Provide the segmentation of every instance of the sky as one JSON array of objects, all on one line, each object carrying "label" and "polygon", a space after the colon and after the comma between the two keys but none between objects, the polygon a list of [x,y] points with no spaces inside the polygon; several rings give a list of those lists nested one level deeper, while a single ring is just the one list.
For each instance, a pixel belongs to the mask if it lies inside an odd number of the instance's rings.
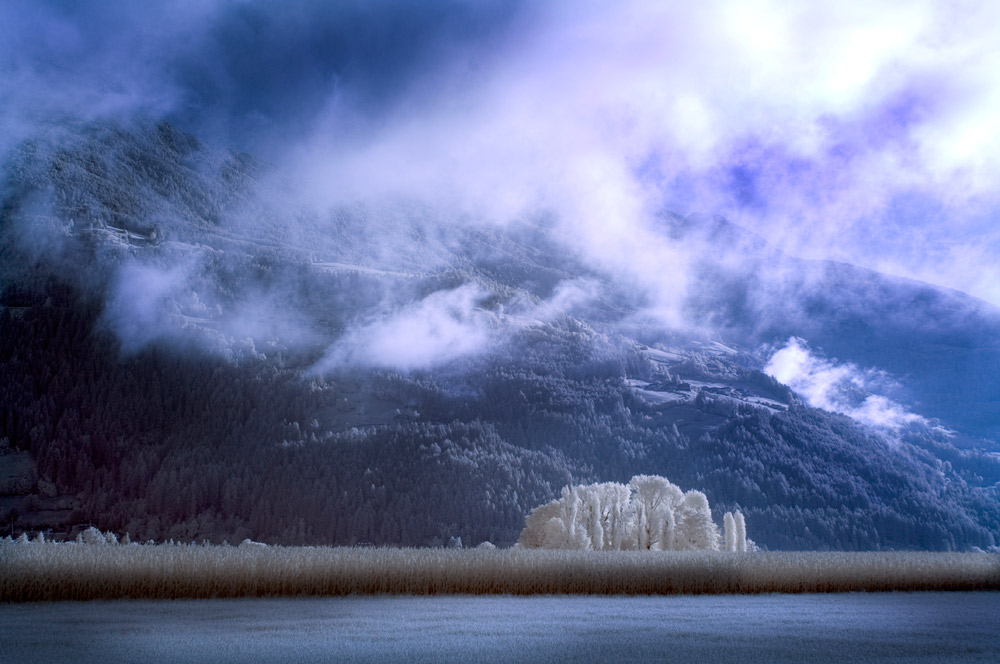
[{"label": "sky", "polygon": [[756,0],[688,2],[427,1],[185,0],[170,2],[6,0],[0,14],[0,155],[39,130],[105,119],[162,118],[220,145],[246,150],[292,173],[305,198],[320,206],[395,198],[416,200],[455,214],[504,225],[543,212],[557,219],[570,246],[602,267],[638,277],[669,265],[682,275],[688,257],[652,232],[659,210],[723,215],[796,256],[843,261],[958,289],[1000,306],[1000,21],[1000,3],[957,0],[875,0],[815,3]]}]

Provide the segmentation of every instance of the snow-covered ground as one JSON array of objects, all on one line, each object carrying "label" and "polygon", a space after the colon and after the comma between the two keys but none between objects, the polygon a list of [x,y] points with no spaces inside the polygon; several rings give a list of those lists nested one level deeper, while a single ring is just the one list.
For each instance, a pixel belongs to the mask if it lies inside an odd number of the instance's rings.
[{"label": "snow-covered ground", "polygon": [[683,360],[684,356],[682,352],[673,349],[668,350],[653,348],[647,348],[643,351],[652,361],[664,364],[669,364]]},{"label": "snow-covered ground", "polygon": [[712,393],[713,398],[729,399],[733,401],[741,402],[768,409],[773,412],[787,409],[786,405],[774,400],[748,393],[740,393],[735,391],[728,385],[723,383],[688,380],[683,381],[692,389],[684,390],[677,389],[673,390],[648,389],[651,384],[645,381],[634,379],[626,379],[627,384],[632,388],[634,393],[651,405],[662,405],[672,403],[680,403],[693,401],[697,396],[699,391],[704,390]]},{"label": "snow-covered ground", "polygon": [[424,275],[408,272],[389,270],[356,264],[330,261],[314,261],[311,265],[316,269],[334,272],[354,272],[374,275],[379,276],[386,276],[408,278],[416,278]]},{"label": "snow-covered ground", "polygon": [[9,662],[206,662],[509,662],[540,661],[601,662],[801,662],[994,662],[1000,646],[996,623],[1000,610],[1000,593],[923,593],[875,594],[627,597],[545,596],[523,597],[354,597],[342,598],[68,602],[0,605],[0,651]]},{"label": "snow-covered ground", "polygon": [[648,382],[628,378],[627,383],[632,387],[634,392],[649,404],[658,405],[669,403],[690,401],[695,398],[697,392],[691,391],[666,391],[652,390],[644,389],[650,385]]}]

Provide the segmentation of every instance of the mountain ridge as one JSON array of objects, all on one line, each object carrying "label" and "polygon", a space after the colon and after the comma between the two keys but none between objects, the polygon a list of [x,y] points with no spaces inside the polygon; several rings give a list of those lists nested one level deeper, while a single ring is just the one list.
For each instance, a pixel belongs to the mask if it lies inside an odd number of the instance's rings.
[{"label": "mountain ridge", "polygon": [[[888,434],[812,407],[765,373],[761,345],[800,336],[833,358],[867,367],[906,332],[907,316],[875,327],[896,337],[865,336],[856,329],[869,313],[822,298],[793,323],[761,329],[755,311],[778,300],[758,297],[752,286],[772,281],[707,261],[685,311],[719,331],[709,335],[642,323],[643,296],[568,252],[544,225],[454,227],[427,210],[336,209],[332,214],[282,209],[251,157],[214,149],[170,126],[97,130],[77,151],[55,145],[52,159],[6,168],[0,229],[4,379],[0,439],[32,455],[41,477],[81,502],[62,526],[89,521],[145,539],[256,539],[287,542],[433,544],[460,536],[464,542],[513,543],[529,509],[551,499],[566,484],[651,473],[706,492],[717,509],[742,509],[753,539],[770,548],[986,548],[998,545],[1000,463],[980,451],[957,449],[946,433],[918,423]],[[834,277],[886,304],[931,290],[926,315],[956,306],[974,343],[992,330],[990,318],[930,287],[895,290],[886,282],[850,281],[858,272],[833,268]],[[941,421],[987,446],[993,430],[943,409]],[[14,530],[34,523],[26,510],[37,484],[1,516]],[[828,329],[851,332],[869,345],[849,354]],[[402,330],[407,337],[386,363],[387,331]],[[924,395],[942,361],[936,354],[924,369]],[[794,278],[785,292],[823,293],[825,284],[806,289]],[[912,343],[922,349],[934,335],[926,331]]]}]

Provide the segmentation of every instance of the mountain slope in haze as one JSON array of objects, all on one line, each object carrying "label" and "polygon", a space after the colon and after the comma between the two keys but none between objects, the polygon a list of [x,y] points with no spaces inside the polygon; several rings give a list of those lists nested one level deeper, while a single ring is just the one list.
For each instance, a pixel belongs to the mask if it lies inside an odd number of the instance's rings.
[{"label": "mountain slope in haze", "polygon": [[[889,395],[925,417],[936,418],[959,434],[955,440],[964,447],[981,447],[995,452],[1000,435],[1000,329],[1000,310],[982,301],[958,292],[841,263],[803,260],[784,255],[768,247],[764,241],[720,219],[700,218],[668,222],[673,237],[706,236],[718,242],[720,253],[699,261],[699,275],[687,304],[687,314],[727,336],[751,344],[775,344],[796,336],[831,358],[888,373],[895,385],[884,385]],[[726,248],[740,253],[741,261],[727,260]]]},{"label": "mountain slope in haze", "polygon": [[[947,307],[969,308],[960,296],[923,286],[933,297],[911,298],[906,285],[868,273],[860,286],[853,269],[829,270],[823,288],[794,284],[793,292],[825,294],[831,282],[878,297],[788,301],[792,317],[762,296],[770,285],[703,262],[688,313],[724,332],[714,338],[642,322],[643,297],[570,253],[543,218],[502,227],[456,222],[417,206],[347,207],[321,212],[297,204],[280,177],[248,156],[210,147],[170,126],[100,126],[25,144],[5,170],[0,232],[4,307],[0,319],[0,434],[11,453],[30,452],[36,480],[0,496],[1,517],[15,529],[52,525],[53,514],[41,515],[43,481],[73,500],[58,527],[90,522],[143,539],[255,539],[279,542],[408,544],[514,542],[530,508],[552,499],[565,484],[657,474],[706,493],[715,510],[742,509],[752,539],[771,548],[962,548],[996,546],[1000,527],[1000,461],[986,453],[956,448],[953,434],[919,422],[886,433],[841,415],[809,407],[787,387],[761,372],[767,360],[759,348],[795,335],[841,359],[875,367],[881,332],[867,339],[851,325],[857,317],[892,321],[878,307],[897,298],[913,310],[895,319],[893,334],[934,358],[933,332],[920,326]],[[909,365],[902,353],[887,371],[925,397],[940,361]],[[995,328],[986,312],[947,323],[979,340]],[[948,428],[979,437],[990,432],[944,410],[925,412]],[[824,333],[837,315],[849,322],[837,328],[848,340],[835,347]]]}]

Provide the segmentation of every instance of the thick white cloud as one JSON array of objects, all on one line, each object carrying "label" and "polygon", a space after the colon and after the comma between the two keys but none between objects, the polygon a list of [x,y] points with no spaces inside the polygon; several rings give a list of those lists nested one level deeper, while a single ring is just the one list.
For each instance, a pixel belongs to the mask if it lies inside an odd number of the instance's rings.
[{"label": "thick white cloud", "polygon": [[[574,249],[661,292],[682,290],[686,251],[664,245],[650,229],[654,213],[665,204],[678,210],[725,214],[797,254],[843,260],[949,285],[999,301],[980,270],[996,263],[1000,242],[993,231],[1000,203],[1000,134],[992,129],[1000,110],[1000,4],[981,2],[893,2],[790,3],[765,0],[704,2],[542,3],[525,10],[499,47],[474,59],[462,52],[411,83],[410,95],[379,123],[345,132],[337,119],[347,117],[342,96],[332,99],[318,131],[296,154],[304,178],[330,200],[394,196],[431,200],[479,217],[502,221],[548,209],[562,219]],[[973,266],[964,261],[985,239],[989,246]]]},{"label": "thick white cloud", "polygon": [[342,366],[358,365],[399,369],[405,371],[430,368],[483,351],[491,340],[491,331],[495,326],[495,319],[490,313],[478,308],[478,302],[487,295],[476,285],[466,285],[452,290],[435,292],[420,300],[378,319],[353,327],[330,348],[315,370],[321,373]]},{"label": "thick white cloud", "polygon": [[885,377],[877,372],[863,370],[852,364],[839,364],[815,355],[801,339],[791,338],[785,346],[774,352],[765,368],[765,372],[792,388],[811,406],[846,415],[867,425],[896,430],[913,423],[926,423],[925,419],[908,411],[901,405],[884,396],[870,393],[878,383],[885,381]]},{"label": "thick white cloud", "polygon": [[312,371],[322,373],[350,366],[378,367],[405,371],[429,369],[471,356],[490,352],[509,342],[512,334],[520,329],[549,323],[563,315],[587,307],[599,293],[600,285],[582,278],[558,284],[549,299],[536,302],[513,301],[496,313],[480,306],[490,295],[477,284],[467,284],[451,290],[440,290],[388,312],[379,311],[368,320],[353,325],[330,347]]}]

